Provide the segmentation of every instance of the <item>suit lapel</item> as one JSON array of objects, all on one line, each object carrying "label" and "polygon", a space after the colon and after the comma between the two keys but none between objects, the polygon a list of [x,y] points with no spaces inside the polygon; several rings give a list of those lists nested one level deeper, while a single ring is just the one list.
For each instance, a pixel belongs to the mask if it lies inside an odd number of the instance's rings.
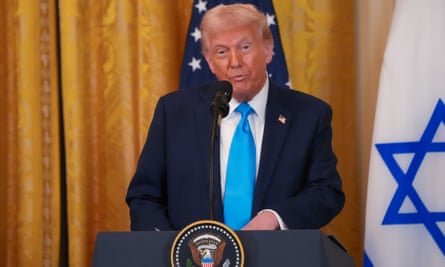
[{"label": "suit lapel", "polygon": [[267,102],[265,119],[265,123],[260,163],[255,189],[253,208],[253,215],[259,211],[261,206],[262,200],[270,182],[273,173],[279,159],[279,156],[282,149],[291,119],[291,115],[288,111],[286,103],[286,97],[283,93],[282,90],[271,83]]}]

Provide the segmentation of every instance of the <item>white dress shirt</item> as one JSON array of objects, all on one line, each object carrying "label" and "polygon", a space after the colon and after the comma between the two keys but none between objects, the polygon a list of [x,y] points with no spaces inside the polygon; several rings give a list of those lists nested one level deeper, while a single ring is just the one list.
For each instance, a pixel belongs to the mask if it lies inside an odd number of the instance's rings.
[{"label": "white dress shirt", "polygon": [[[224,199],[226,177],[228,158],[231,142],[236,128],[241,117],[240,113],[234,111],[240,103],[236,100],[233,97],[229,103],[229,112],[227,116],[221,120],[220,133],[220,167],[221,187],[222,199]],[[248,115],[248,119],[249,123],[256,147],[256,176],[257,178],[264,130],[265,120],[265,113],[269,88],[269,81],[267,78],[265,83],[261,89],[248,103],[254,111]],[[273,213],[278,220],[281,229],[288,229],[277,212],[273,210],[267,209],[259,212],[261,213],[267,210]]]}]

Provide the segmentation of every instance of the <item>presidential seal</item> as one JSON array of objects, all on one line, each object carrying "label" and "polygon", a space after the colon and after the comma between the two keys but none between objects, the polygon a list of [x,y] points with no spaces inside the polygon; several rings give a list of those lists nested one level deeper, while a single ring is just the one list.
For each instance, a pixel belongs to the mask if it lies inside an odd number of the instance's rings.
[{"label": "presidential seal", "polygon": [[207,220],[198,221],[189,225],[179,232],[174,241],[171,250],[171,267],[244,267],[244,251],[241,243],[237,235],[227,226],[219,222]]}]

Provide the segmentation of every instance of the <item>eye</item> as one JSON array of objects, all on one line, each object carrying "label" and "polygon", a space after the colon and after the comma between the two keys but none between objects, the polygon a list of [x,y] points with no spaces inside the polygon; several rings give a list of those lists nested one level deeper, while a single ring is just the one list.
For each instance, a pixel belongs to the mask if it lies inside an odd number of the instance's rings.
[{"label": "eye", "polygon": [[250,50],[251,46],[251,44],[249,43],[246,43],[242,44],[240,48],[241,48],[241,50],[245,52]]},{"label": "eye", "polygon": [[216,56],[220,57],[224,57],[227,53],[227,49],[221,48],[219,48],[215,50],[215,52]]}]

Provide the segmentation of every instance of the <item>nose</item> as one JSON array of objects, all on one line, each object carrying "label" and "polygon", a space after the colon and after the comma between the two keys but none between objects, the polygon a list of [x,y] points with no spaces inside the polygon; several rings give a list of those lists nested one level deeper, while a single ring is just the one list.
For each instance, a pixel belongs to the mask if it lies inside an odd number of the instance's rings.
[{"label": "nose", "polygon": [[230,56],[230,67],[232,68],[236,68],[241,66],[241,59],[239,53],[235,50],[236,51],[231,51]]}]

